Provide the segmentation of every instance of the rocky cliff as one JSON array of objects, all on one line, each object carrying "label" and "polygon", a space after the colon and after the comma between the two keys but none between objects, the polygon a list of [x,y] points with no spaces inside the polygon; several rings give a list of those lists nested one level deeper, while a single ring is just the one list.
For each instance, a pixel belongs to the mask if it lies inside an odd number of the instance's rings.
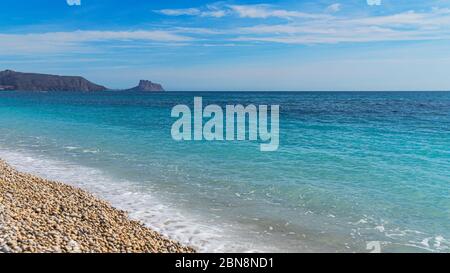
[{"label": "rocky cliff", "polygon": [[32,91],[73,91],[92,92],[109,90],[106,87],[95,84],[79,76],[63,76],[29,73],[24,73],[8,70],[0,72],[0,90]]},{"label": "rocky cliff", "polygon": [[124,91],[126,91],[137,92],[135,91],[142,92],[161,92],[165,91],[162,85],[145,80],[141,80],[138,86]]}]

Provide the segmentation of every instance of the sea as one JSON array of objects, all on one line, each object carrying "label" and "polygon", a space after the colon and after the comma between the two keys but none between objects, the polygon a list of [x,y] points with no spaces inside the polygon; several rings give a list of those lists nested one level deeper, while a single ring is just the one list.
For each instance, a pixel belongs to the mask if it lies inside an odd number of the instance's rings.
[{"label": "sea", "polygon": [[[195,247],[201,252],[450,252],[450,92],[186,92],[140,93],[113,92],[89,93],[16,92],[2,91],[0,95],[0,158],[22,171],[82,188],[128,212],[130,217],[171,238]],[[175,141],[171,135],[171,128],[176,119],[170,116],[173,106],[184,104],[193,107],[194,97],[203,97],[203,105],[280,105],[280,146],[276,152],[260,152],[260,141]]]}]

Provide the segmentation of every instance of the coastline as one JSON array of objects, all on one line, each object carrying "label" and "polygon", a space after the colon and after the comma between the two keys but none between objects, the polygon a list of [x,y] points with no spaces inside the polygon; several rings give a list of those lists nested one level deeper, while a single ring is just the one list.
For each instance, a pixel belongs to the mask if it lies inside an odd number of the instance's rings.
[{"label": "coastline", "polygon": [[159,234],[140,223],[129,219],[126,212],[115,209],[109,203],[99,199],[85,191],[65,184],[44,179],[28,174],[19,172],[0,159],[0,252],[27,253],[157,253],[187,253],[196,252],[193,248],[184,246]]}]

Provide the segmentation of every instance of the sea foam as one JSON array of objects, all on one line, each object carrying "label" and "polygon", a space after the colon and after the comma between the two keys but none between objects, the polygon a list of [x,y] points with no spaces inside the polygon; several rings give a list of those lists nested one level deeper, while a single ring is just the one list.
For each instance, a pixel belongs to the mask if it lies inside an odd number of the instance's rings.
[{"label": "sea foam", "polygon": [[139,220],[154,230],[172,239],[196,248],[199,252],[256,252],[281,251],[253,243],[238,237],[239,229],[231,224],[217,225],[211,225],[208,220],[188,212],[179,210],[171,206],[168,201],[154,195],[150,192],[143,192],[134,187],[129,181],[119,180],[109,176],[100,170],[63,161],[51,159],[21,151],[11,151],[0,148],[0,158],[5,160],[19,171],[33,174],[51,180],[59,181],[88,191],[98,197],[108,201],[116,208],[127,211],[132,219]]}]

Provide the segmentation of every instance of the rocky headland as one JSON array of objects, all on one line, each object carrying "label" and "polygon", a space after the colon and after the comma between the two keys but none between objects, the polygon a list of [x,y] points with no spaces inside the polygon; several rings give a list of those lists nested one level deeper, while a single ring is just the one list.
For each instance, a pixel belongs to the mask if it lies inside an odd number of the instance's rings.
[{"label": "rocky headland", "polygon": [[94,92],[109,90],[106,87],[95,84],[79,76],[62,76],[42,74],[17,72],[10,70],[0,71],[0,90],[31,91],[71,91]]},{"label": "rocky headland", "polygon": [[135,87],[130,89],[124,91],[139,92],[161,92],[165,91],[162,85],[145,80],[141,80],[138,86]]},{"label": "rocky headland", "polygon": [[[26,73],[9,70],[0,71],[0,91],[46,91],[53,92],[51,91],[61,92],[66,91],[71,92],[98,92],[112,90],[104,86],[93,83],[80,76],[64,76],[33,73]],[[160,84],[145,80],[141,80],[138,86],[130,89],[123,90],[121,91],[142,92],[161,92],[165,90]]]}]

